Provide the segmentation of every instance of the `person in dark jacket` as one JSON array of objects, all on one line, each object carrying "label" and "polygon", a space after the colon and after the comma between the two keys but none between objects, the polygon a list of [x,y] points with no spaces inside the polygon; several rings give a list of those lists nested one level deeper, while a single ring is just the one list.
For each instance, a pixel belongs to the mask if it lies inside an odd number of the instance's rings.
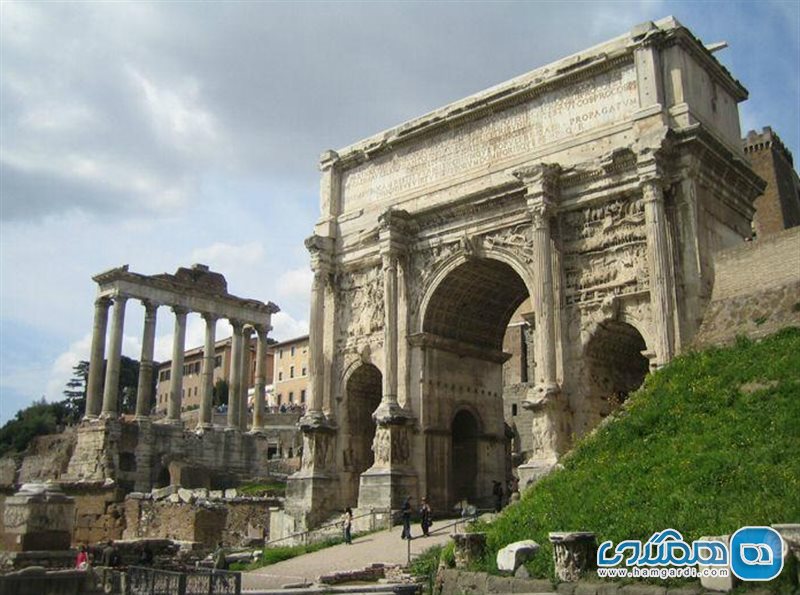
[{"label": "person in dark jacket", "polygon": [[429,536],[429,529],[432,524],[432,517],[431,519],[432,512],[431,508],[426,498],[422,498],[422,504],[420,510],[420,520],[422,531],[424,536]]},{"label": "person in dark jacket", "polygon": [[401,539],[411,539],[411,496],[408,496],[405,500],[403,506],[401,510],[402,516],[403,527],[401,535]]}]

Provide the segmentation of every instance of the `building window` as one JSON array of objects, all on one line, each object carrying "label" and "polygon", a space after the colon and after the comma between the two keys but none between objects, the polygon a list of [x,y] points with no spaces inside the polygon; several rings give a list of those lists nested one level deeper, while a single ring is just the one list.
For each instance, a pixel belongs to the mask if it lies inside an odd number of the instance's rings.
[{"label": "building window", "polygon": [[294,357],[295,355],[295,346],[292,346],[291,349],[291,356]]},{"label": "building window", "polygon": [[517,408],[517,404],[512,404],[512,416],[517,416],[518,409]]},{"label": "building window", "polygon": [[307,369],[305,365],[302,368],[301,376],[306,376],[307,374]]},{"label": "building window", "polygon": [[295,370],[294,366],[290,366],[290,378],[294,378],[295,374]]},{"label": "building window", "polygon": [[279,393],[277,395],[277,404],[279,407],[282,403],[282,395],[283,394]]},{"label": "building window", "polygon": [[304,389],[302,389],[300,395],[300,402],[304,404],[306,401],[306,390]]},{"label": "building window", "polygon": [[278,380],[281,381],[283,380],[283,375],[282,371],[279,371],[278,374]]},{"label": "building window", "polygon": [[282,359],[283,353],[283,349],[280,349],[278,353],[279,360],[280,359]]},{"label": "building window", "polygon": [[289,403],[293,403],[294,401],[294,394],[291,390],[288,394],[288,401]]},{"label": "building window", "polygon": [[221,367],[222,363],[222,357],[223,356],[219,355],[215,357],[214,363],[214,367],[216,368]]}]

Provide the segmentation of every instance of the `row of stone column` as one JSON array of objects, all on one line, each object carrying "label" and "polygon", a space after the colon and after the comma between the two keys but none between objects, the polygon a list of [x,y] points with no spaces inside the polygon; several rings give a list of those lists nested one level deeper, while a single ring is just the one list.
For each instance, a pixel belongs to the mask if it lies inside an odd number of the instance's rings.
[{"label": "row of stone column", "polygon": [[[125,310],[128,296],[118,295],[113,297],[101,297],[96,300],[90,360],[85,418],[118,417],[118,390]],[[257,332],[257,344],[252,429],[256,431],[263,428],[266,382],[267,325],[249,325],[234,319],[229,319],[233,330],[231,358],[227,428],[242,430],[247,429],[247,379],[248,375],[247,350],[253,332]],[[137,418],[148,418],[153,395],[154,353],[157,309],[160,305],[142,298],[145,310],[144,325],[135,412]],[[187,316],[189,309],[179,306],[171,306],[175,319],[169,395],[166,422],[180,424],[183,386],[183,373]],[[199,429],[212,427],[216,326],[219,316],[212,313],[201,313],[206,323],[202,375],[202,389],[198,423]],[[103,363],[106,358],[106,339],[109,310],[113,306],[105,375],[103,379]]]}]

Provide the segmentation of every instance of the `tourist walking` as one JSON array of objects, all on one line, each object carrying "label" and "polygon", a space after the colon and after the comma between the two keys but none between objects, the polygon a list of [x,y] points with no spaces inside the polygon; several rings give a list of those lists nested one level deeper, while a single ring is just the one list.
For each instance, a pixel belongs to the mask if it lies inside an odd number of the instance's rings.
[{"label": "tourist walking", "polygon": [[346,544],[352,544],[352,539],[351,532],[353,516],[351,507],[347,507],[345,510],[342,521],[343,530],[344,536],[344,540]]},{"label": "tourist walking", "polygon": [[81,544],[76,560],[76,568],[80,570],[84,570],[88,568],[89,564],[89,558],[86,546]]},{"label": "tourist walking", "polygon": [[499,513],[501,511],[503,504],[503,500],[504,494],[502,484],[498,481],[493,481],[493,494],[495,502],[495,511]]},{"label": "tourist walking", "polygon": [[424,536],[429,536],[429,529],[432,525],[432,521],[431,517],[432,511],[430,506],[426,498],[422,498],[422,504],[420,510],[420,520],[422,531]]},{"label": "tourist walking", "polygon": [[401,539],[412,539],[411,532],[411,496],[408,496],[405,500],[403,506],[401,510],[402,516],[403,527],[401,535]]}]

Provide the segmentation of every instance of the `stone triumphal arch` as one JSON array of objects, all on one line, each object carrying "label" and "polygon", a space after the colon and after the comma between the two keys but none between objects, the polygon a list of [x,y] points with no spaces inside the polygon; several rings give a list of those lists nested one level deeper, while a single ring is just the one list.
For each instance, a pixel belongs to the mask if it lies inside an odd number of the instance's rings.
[{"label": "stone triumphal arch", "polygon": [[737,105],[747,92],[687,29],[668,17],[342,149],[322,154],[321,218],[307,243],[314,273],[310,336],[311,409],[301,421],[304,437],[302,470],[290,479],[287,509],[295,529],[317,523],[344,506],[396,508],[406,496],[428,497],[439,512],[463,498],[489,505],[493,481],[506,478],[507,438],[502,401],[503,337],[511,317],[528,299],[534,348],[524,407],[530,412],[531,449],[519,473],[524,484],[548,472],[577,437],[594,428],[643,377],[684,349],[696,332],[712,287],[711,254],[749,237],[753,200],[764,185],[743,161]]}]

